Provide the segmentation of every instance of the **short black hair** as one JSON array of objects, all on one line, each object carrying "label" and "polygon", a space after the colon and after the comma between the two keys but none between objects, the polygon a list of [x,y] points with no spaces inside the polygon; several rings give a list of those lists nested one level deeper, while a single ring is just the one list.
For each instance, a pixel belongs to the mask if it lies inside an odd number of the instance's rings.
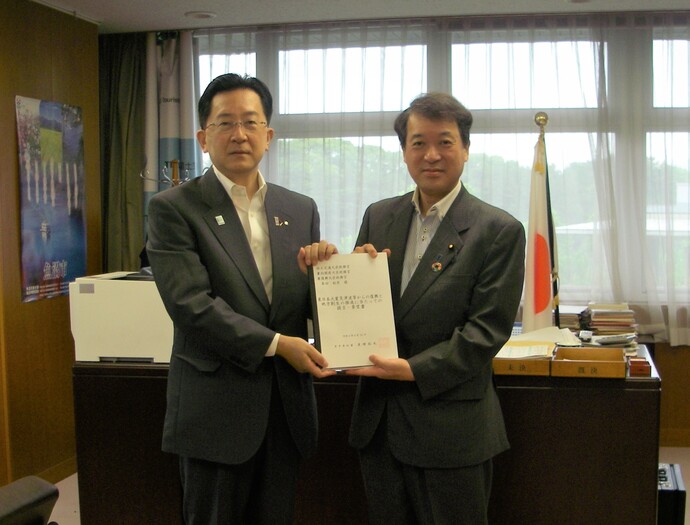
[{"label": "short black hair", "polygon": [[407,109],[398,115],[394,124],[394,128],[397,134],[402,148],[405,149],[408,123],[410,114],[417,114],[431,120],[456,121],[464,147],[470,147],[470,131],[473,121],[472,113],[453,96],[443,93],[426,93],[415,98]]},{"label": "short black hair", "polygon": [[199,122],[202,128],[205,128],[210,114],[212,101],[215,95],[221,92],[231,91],[239,89],[250,89],[257,93],[261,101],[263,110],[268,123],[270,123],[273,109],[273,100],[269,89],[260,79],[246,75],[242,76],[234,73],[227,73],[219,76],[213,79],[208,85],[199,100],[198,105]]}]

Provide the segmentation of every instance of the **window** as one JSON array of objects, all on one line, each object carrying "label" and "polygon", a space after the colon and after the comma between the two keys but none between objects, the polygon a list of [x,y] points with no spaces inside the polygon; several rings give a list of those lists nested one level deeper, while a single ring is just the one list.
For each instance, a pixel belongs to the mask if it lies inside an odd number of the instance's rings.
[{"label": "window", "polygon": [[[197,66],[197,92],[201,95],[206,87],[215,77],[230,72],[242,75],[256,76],[256,40],[253,32],[232,32],[227,34],[215,32],[206,33],[206,38],[197,38],[198,45]],[[199,153],[202,160],[202,173],[212,165],[208,153]]]},{"label": "window", "polygon": [[591,32],[578,28],[567,29],[561,28],[534,30],[506,27],[497,29],[489,27],[482,30],[455,31],[451,34],[452,94],[472,110],[475,118],[474,133],[471,140],[470,157],[463,179],[469,190],[481,198],[508,211],[528,226],[530,185],[534,148],[539,132],[533,117],[539,111],[546,111],[550,118],[545,130],[552,206],[557,235],[562,300],[585,304],[591,297],[590,284],[594,278],[590,261],[596,240],[595,231],[600,220],[597,212],[593,145],[597,142],[598,123],[590,116],[598,107],[600,69],[607,66],[599,61],[607,45],[593,41]]},{"label": "window", "polygon": [[646,192],[648,196],[646,209],[645,228],[651,253],[653,254],[652,263],[655,273],[662,282],[673,283],[677,289],[690,290],[690,267],[689,263],[690,245],[690,186],[688,153],[690,142],[690,133],[652,133],[648,135],[647,170],[648,175]]},{"label": "window", "polygon": [[683,108],[690,107],[690,75],[689,71],[690,57],[690,42],[686,40],[665,40],[655,39],[653,43],[653,79],[654,107]]},{"label": "window", "polygon": [[[572,301],[585,304],[589,299],[589,285],[593,277],[590,261],[595,241],[594,232],[599,216],[596,212],[595,197],[596,193],[588,133],[547,133],[545,137],[549,170],[550,191],[559,252],[559,272],[562,284],[562,293]],[[538,128],[534,125],[532,133],[508,134],[474,134],[471,139],[470,158],[462,178],[470,192],[482,199],[502,208],[521,220],[527,229],[532,165]]]},{"label": "window", "polygon": [[597,107],[597,81],[596,44],[590,41],[572,41],[552,42],[496,42],[457,44],[452,45],[453,95],[474,110],[489,109],[545,108],[570,108]]},{"label": "window", "polygon": [[278,102],[273,125],[276,129],[277,150],[270,153],[270,180],[311,196],[316,200],[320,210],[322,237],[330,240],[346,251],[353,249],[361,220],[367,205],[382,198],[407,192],[412,186],[403,162],[398,141],[392,126],[394,118],[415,96],[427,90],[427,51],[425,29],[412,24],[376,24],[366,27],[356,24],[321,29],[289,30],[263,38],[275,43],[278,60],[273,93]]},{"label": "window", "polygon": [[[429,91],[450,91],[474,113],[470,155],[462,180],[473,194],[512,213],[527,226],[530,178],[534,148],[539,132],[533,118],[537,111],[547,111],[546,142],[554,220],[557,230],[562,304],[584,304],[588,301],[626,301],[640,308],[649,327],[664,321],[673,344],[690,344],[690,322],[682,312],[690,302],[690,189],[690,87],[690,16],[680,13],[594,15],[453,19],[317,24],[197,33],[200,87],[216,68],[256,74],[270,86],[276,102],[272,125],[276,130],[275,143],[261,167],[267,179],[312,196],[320,207],[323,235],[345,251],[352,249],[364,210],[370,202],[413,190],[392,126],[396,116],[417,94]],[[660,321],[662,306],[668,314]]]},{"label": "window", "polygon": [[424,90],[426,75],[423,45],[412,46],[360,47],[296,50],[283,51],[279,53],[281,97],[279,106],[281,113],[289,114],[310,113],[341,113],[387,111],[400,111],[415,95]]},{"label": "window", "polygon": [[653,102],[645,127],[646,153],[646,213],[644,223],[648,247],[651,255],[650,265],[655,278],[655,292],[663,303],[669,305],[669,323],[672,337],[680,333],[688,322],[683,320],[683,308],[687,312],[690,296],[690,135],[690,29],[687,25],[675,24],[670,26],[655,27],[653,31],[652,60],[653,80],[652,84]]}]

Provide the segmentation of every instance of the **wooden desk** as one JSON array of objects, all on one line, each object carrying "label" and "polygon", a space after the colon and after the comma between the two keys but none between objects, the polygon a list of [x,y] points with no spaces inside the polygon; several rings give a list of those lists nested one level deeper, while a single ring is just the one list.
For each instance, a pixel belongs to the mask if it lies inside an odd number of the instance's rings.
[{"label": "wooden desk", "polygon": [[544,377],[497,376],[496,381],[512,448],[495,458],[494,480],[490,510],[491,524],[574,525],[618,524],[655,525],[658,469],[659,425],[661,385],[658,375],[654,370],[654,378],[618,380]]},{"label": "wooden desk", "polygon": [[[490,515],[492,523],[518,525],[617,525],[655,525],[656,517],[660,381],[655,371],[652,378],[621,380],[499,376],[495,377],[512,448],[496,458]],[[159,451],[164,410],[167,365],[76,363],[73,369],[80,507],[82,525],[140,525],[144,523],[180,524],[181,495],[176,458]],[[320,444],[316,455],[304,464],[300,480],[295,523],[310,525],[366,525],[366,504],[356,455],[346,442],[356,383],[350,378],[337,376],[316,384],[320,426]]]},{"label": "wooden desk", "polygon": [[167,365],[126,365],[77,362],[73,368],[73,377],[80,516],[82,525],[139,525],[152,524],[181,525],[181,491],[177,457],[161,451],[161,440],[166,401]]}]

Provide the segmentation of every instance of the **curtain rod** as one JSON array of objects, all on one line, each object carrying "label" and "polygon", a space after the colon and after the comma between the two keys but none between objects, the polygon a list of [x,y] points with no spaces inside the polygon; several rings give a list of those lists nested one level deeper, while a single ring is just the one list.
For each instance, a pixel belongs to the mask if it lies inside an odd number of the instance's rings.
[{"label": "curtain rod", "polygon": [[308,29],[341,28],[359,25],[389,25],[398,23],[426,25],[431,24],[439,24],[460,29],[490,29],[531,27],[538,28],[546,23],[567,27],[582,26],[647,27],[653,25],[685,25],[690,23],[690,11],[631,11],[627,12],[552,13],[534,14],[453,16],[416,17],[410,18],[353,19],[336,21],[297,22],[280,24],[225,26],[193,30],[193,34],[203,34],[232,31],[264,31]]}]

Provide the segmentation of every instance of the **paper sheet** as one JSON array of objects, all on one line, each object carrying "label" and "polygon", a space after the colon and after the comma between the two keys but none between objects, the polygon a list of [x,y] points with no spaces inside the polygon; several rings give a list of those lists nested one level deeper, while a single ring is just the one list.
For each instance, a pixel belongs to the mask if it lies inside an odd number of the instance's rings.
[{"label": "paper sheet", "polygon": [[387,358],[398,357],[387,257],[383,251],[375,258],[359,253],[334,255],[327,261],[322,261],[309,269],[312,305],[314,316],[315,345],[326,357],[330,369],[337,369],[370,366],[369,355],[376,354]]},{"label": "paper sheet", "polygon": [[551,357],[553,345],[546,344],[542,345],[537,344],[523,345],[511,345],[509,341],[499,352],[496,356],[496,358],[516,359],[533,358],[547,358]]}]

